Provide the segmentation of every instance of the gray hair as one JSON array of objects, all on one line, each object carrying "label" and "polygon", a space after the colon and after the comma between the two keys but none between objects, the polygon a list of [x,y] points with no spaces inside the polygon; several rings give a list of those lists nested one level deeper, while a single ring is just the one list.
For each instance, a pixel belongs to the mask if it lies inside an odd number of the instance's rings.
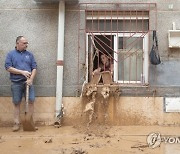
[{"label": "gray hair", "polygon": [[25,36],[18,36],[16,39],[16,43],[23,37]]}]

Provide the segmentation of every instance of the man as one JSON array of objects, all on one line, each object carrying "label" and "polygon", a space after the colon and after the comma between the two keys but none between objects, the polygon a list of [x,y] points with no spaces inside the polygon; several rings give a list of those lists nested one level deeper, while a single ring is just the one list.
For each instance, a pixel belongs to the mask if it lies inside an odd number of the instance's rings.
[{"label": "man", "polygon": [[26,50],[28,46],[28,42],[26,38],[22,36],[18,36],[16,39],[16,46],[14,50],[10,51],[7,55],[5,62],[5,67],[8,72],[10,72],[10,79],[12,83],[11,88],[12,95],[12,99],[14,106],[14,122],[13,131],[18,131],[20,128],[20,106],[22,99],[22,98],[25,94],[26,90],[26,84],[28,84],[30,88],[29,91],[29,113],[33,115],[34,107],[35,94],[34,92],[33,81],[36,74],[37,66],[36,62],[32,53]]}]

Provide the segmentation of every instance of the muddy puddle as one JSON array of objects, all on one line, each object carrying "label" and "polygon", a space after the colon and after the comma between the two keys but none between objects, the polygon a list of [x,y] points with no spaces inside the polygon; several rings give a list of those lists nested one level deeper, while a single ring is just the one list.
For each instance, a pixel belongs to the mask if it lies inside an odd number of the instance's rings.
[{"label": "muddy puddle", "polygon": [[180,136],[180,131],[179,127],[171,127],[149,126],[116,126],[94,125],[90,125],[89,127],[85,126],[63,126],[59,128],[55,128],[52,126],[41,126],[38,131],[34,132],[24,132],[22,129],[18,132],[12,132],[10,127],[0,127],[0,148],[2,154],[15,154],[19,153],[28,154],[32,153],[37,154],[74,154],[130,154],[135,153],[156,154],[176,154],[180,153],[180,143],[165,143],[163,142],[158,146],[154,148],[150,147],[147,143],[147,137],[150,133],[154,132],[158,132],[162,135],[171,136]]}]

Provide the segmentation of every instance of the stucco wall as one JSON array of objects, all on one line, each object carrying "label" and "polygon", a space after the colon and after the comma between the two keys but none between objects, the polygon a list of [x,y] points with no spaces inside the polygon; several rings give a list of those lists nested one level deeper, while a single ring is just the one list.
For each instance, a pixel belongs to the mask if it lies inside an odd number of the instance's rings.
[{"label": "stucco wall", "polygon": [[[55,96],[56,84],[56,65],[58,21],[58,3],[45,3],[39,4],[32,0],[26,2],[22,0],[12,1],[2,0],[4,1],[0,1],[0,19],[1,23],[0,28],[1,29],[0,33],[2,37],[0,41],[0,67],[1,75],[0,86],[1,84],[0,92],[0,96],[10,96],[10,87],[9,74],[4,69],[4,63],[5,57],[8,51],[14,48],[15,42],[15,38],[19,35],[23,35],[27,37],[29,41],[29,50],[33,52],[36,58],[38,65],[38,73],[34,83],[35,85],[37,96]],[[162,61],[162,63],[155,67],[150,64],[149,77],[149,85],[154,89],[158,89],[157,94],[160,96],[166,96],[166,91],[173,90],[177,97],[180,93],[176,93],[180,86],[180,81],[177,77],[180,73],[179,67],[180,49],[168,49],[168,30],[172,29],[172,22],[175,22],[178,30],[180,27],[178,20],[180,16],[179,11],[180,2],[174,0],[170,2],[162,0],[158,1],[148,1],[150,3],[157,3],[157,32],[159,43],[159,49]],[[84,16],[82,10],[79,18],[79,9],[77,5],[66,4],[65,25],[65,44],[64,63],[63,96],[79,96],[81,90],[81,86],[84,80],[85,72],[85,37],[83,29],[79,31],[78,24],[80,20],[80,28],[84,29]],[[147,1],[136,1],[131,0],[127,1],[121,1],[115,0],[114,3],[127,3],[129,2],[142,3]],[[152,10],[151,15],[151,30],[155,28],[154,13]],[[92,2],[85,0],[80,0],[79,3],[88,2]],[[173,9],[168,8],[173,4]],[[93,1],[98,3],[100,1]],[[104,0],[103,2],[109,2]],[[165,90],[161,88],[167,88]]]},{"label": "stucco wall", "polygon": [[[157,10],[150,11],[150,30],[156,29],[158,38],[159,48],[162,63],[158,66],[154,66],[150,64],[149,69],[149,86],[145,92],[144,90],[138,94],[146,96],[149,90],[150,91],[156,90],[156,95],[161,96],[180,96],[180,81],[178,77],[177,77],[180,73],[179,69],[180,61],[179,62],[180,54],[180,49],[168,49],[168,30],[172,30],[172,23],[175,22],[176,24],[176,28],[180,30],[180,26],[178,20],[180,16],[179,11],[180,6],[180,2],[176,1],[177,0],[171,1],[163,1],[165,0],[158,1],[153,0],[147,2],[150,3],[157,3]],[[74,63],[73,67],[69,62],[65,63],[65,69],[67,65],[68,70],[67,72],[72,76],[73,80],[69,80],[68,78],[65,78],[64,89],[64,96],[76,96],[80,90],[81,86],[78,86],[78,84],[82,85],[82,79],[84,75],[82,63],[83,65],[85,62],[84,54],[83,50],[85,42],[84,36],[81,33],[83,33],[83,30],[78,31],[80,32],[79,37],[76,32],[79,30],[78,26],[78,22],[80,21],[80,30],[84,28],[83,19],[84,21],[83,11],[81,11],[80,16],[80,20],[78,18],[79,15],[76,7],[71,7],[67,6],[66,17],[66,24],[67,26],[65,34],[66,34],[65,49],[67,49],[65,53],[65,60],[69,58],[71,54],[74,58]],[[126,3],[130,2],[139,3],[148,3],[145,1],[120,1],[116,0],[112,3]],[[92,3],[91,1],[85,0],[80,0],[79,3]],[[127,95],[135,95],[133,88],[129,88],[130,91],[132,89],[130,94],[128,93]],[[152,40],[152,35],[150,35],[150,39],[149,52],[150,52]],[[78,75],[74,75],[74,70],[79,70],[79,79]],[[79,57],[81,63],[78,63],[77,59],[78,57],[78,51],[80,56]],[[125,89],[123,94],[126,95],[126,87]],[[103,0],[102,2],[110,2]],[[94,2],[101,3],[98,1],[93,1]],[[75,34],[74,36],[70,33]],[[78,41],[80,42],[78,45]],[[71,48],[73,51],[72,53]]]},{"label": "stucco wall", "polygon": [[38,66],[38,74],[34,82],[36,90],[36,94],[39,96],[55,96],[56,72],[57,39],[58,19],[58,5],[38,5],[32,0],[25,2],[24,0],[12,1],[8,1],[2,0],[4,1],[0,1],[0,23],[1,21],[0,27],[1,31],[0,32],[1,39],[0,40],[0,70],[1,74],[0,85],[0,96],[10,96],[10,88],[9,73],[5,71],[4,67],[4,63],[6,55],[8,51],[14,49],[15,45],[15,40],[17,36],[22,35],[26,37],[29,41],[29,45],[28,50],[32,51],[35,56]]},{"label": "stucco wall", "polygon": [[[91,124],[100,124],[123,125],[170,125],[179,126],[180,122],[179,113],[165,113],[163,110],[163,98],[161,97],[112,97],[107,102],[103,100],[102,96],[96,99],[94,113]],[[63,120],[63,125],[79,125],[83,124],[84,125],[88,124],[89,120],[89,112],[83,112],[87,103],[90,102],[86,98],[74,97],[63,97],[64,110],[65,114]],[[42,125],[53,125],[55,121],[55,97],[38,97],[35,102],[34,123]],[[7,97],[0,97],[0,126],[8,126],[13,124],[13,107],[11,102],[11,98]],[[21,118],[24,114],[24,103],[22,103],[21,108]]]}]

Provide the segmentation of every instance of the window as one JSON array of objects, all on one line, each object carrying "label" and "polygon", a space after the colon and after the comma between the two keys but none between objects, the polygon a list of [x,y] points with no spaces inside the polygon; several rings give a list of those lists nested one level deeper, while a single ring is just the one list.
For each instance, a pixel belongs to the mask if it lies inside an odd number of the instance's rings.
[{"label": "window", "polygon": [[128,33],[124,33],[122,34],[118,34],[117,36],[117,40],[114,41],[118,43],[116,44],[115,45],[117,53],[114,53],[114,58],[116,62],[114,64],[114,81],[116,81],[120,83],[148,83],[148,38],[148,33],[139,33],[133,34]]},{"label": "window", "polygon": [[148,11],[125,11],[121,12],[121,11],[116,12],[110,11],[111,12],[103,11],[102,12],[96,11],[92,11],[94,12],[89,11],[86,16],[87,42],[88,67],[88,74],[89,74],[88,78],[90,82],[92,74],[92,71],[98,67],[100,63],[100,54],[105,53],[114,65],[113,80],[119,83],[144,84],[148,83],[148,42],[149,19],[149,15]]}]

